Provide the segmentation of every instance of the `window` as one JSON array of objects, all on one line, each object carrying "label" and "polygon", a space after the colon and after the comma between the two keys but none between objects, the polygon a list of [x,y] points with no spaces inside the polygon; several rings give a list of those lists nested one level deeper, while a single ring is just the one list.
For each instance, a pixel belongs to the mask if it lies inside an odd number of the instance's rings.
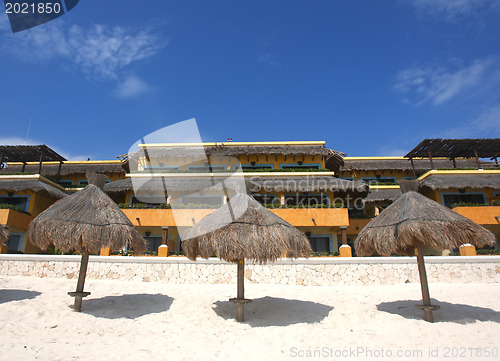
[{"label": "window", "polygon": [[361,181],[362,181],[368,184],[372,183],[381,184],[396,184],[396,177],[361,177]]},{"label": "window", "polygon": [[312,208],[317,207],[323,205],[329,205],[329,197],[327,193],[310,194],[306,193],[292,193],[288,194],[285,194],[285,206],[294,206]]},{"label": "window", "polygon": [[320,169],[320,164],[281,164],[280,167],[282,169]]},{"label": "window", "polygon": [[[243,170],[248,169],[246,170],[253,169],[274,169],[274,165],[270,164],[241,164],[241,169]],[[236,169],[240,166],[236,165],[232,167],[234,168],[232,169]]]},{"label": "window", "polygon": [[350,219],[363,219],[367,218],[366,213],[365,215],[365,210],[363,207],[362,209],[355,207],[350,207],[352,208],[348,208],[348,215]]},{"label": "window", "polygon": [[144,236],[143,238],[146,240],[147,244],[147,250],[152,252],[156,252],[158,251],[158,247],[162,244],[162,236]]},{"label": "window", "polygon": [[465,203],[482,204],[486,203],[486,198],[484,193],[480,192],[470,192],[466,193],[466,192],[462,193],[458,192],[457,193],[453,192],[447,193],[441,193],[441,198],[442,202],[445,206],[450,207],[456,203]]},{"label": "window", "polygon": [[157,206],[159,204],[166,203],[166,194],[165,197],[157,196],[140,196],[140,200],[135,196],[131,196],[130,199],[130,204],[145,204],[146,206],[153,207]]},{"label": "window", "polygon": [[317,235],[311,236],[311,235],[306,237],[308,238],[313,252],[327,252],[327,253],[331,252],[330,243],[330,237],[328,236]]},{"label": "window", "polygon": [[163,163],[158,164],[160,165],[148,165],[142,166],[142,170],[144,171],[149,170],[165,170],[169,171],[174,170],[180,170],[181,167],[179,166],[173,166],[163,165]]},{"label": "window", "polygon": [[73,180],[59,180],[57,183],[62,186],[65,187],[72,186],[73,184]]},{"label": "window", "polygon": [[212,195],[208,195],[192,194],[194,195],[182,196],[182,204],[191,204],[189,203],[198,204],[220,205],[224,203],[224,199],[222,195],[218,195],[214,194]]},{"label": "window", "polygon": [[17,195],[7,196],[9,195],[5,196],[0,196],[0,204],[9,204],[18,207],[23,211],[27,212],[28,211],[30,196]]},{"label": "window", "polygon": [[276,194],[266,194],[268,193],[261,194],[257,193],[253,193],[252,196],[254,199],[262,205],[268,205],[272,204],[276,206],[279,206],[279,199],[277,199]]},{"label": "window", "polygon": [[17,252],[21,252],[22,242],[23,244],[23,239],[22,234],[9,234],[7,241],[8,251]]},{"label": "window", "polygon": [[225,165],[210,165],[212,166],[206,165],[190,165],[186,167],[188,171],[203,173],[208,173],[214,171],[223,171],[228,169]]},{"label": "window", "polygon": [[[87,185],[88,185],[88,180],[80,180],[78,183],[79,186],[83,186],[83,187]],[[111,182],[108,178],[106,181],[106,183],[110,183]]]}]

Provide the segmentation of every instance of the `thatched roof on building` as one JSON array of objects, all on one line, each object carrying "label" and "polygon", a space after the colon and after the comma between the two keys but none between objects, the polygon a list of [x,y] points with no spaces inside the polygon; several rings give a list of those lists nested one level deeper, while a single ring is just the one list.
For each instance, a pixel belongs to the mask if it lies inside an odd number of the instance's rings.
[{"label": "thatched roof on building", "polygon": [[[224,146],[222,143],[220,146],[192,147],[147,147],[147,153],[150,158],[158,158],[162,159],[167,158],[179,158],[200,157],[204,152],[207,157],[213,157],[232,156],[230,157],[257,155],[268,156],[280,155],[289,156],[295,156],[310,155],[314,156],[325,157],[327,169],[338,170],[343,163],[343,157],[345,154],[325,147],[322,145],[277,145],[255,146]],[[129,154],[129,160],[136,162],[145,155],[145,150],[140,150]]]},{"label": "thatched roof on building", "polygon": [[213,179],[210,177],[166,177],[164,178],[156,177],[146,179],[136,178],[134,181],[130,178],[115,181],[105,184],[104,191],[110,194],[115,193],[119,193],[131,191],[138,191],[142,193],[156,193],[160,191],[175,192],[191,192],[208,191],[220,192],[224,191],[221,181],[225,180],[225,185],[227,190],[236,191],[241,188],[241,184],[233,180],[227,179],[227,177],[221,177]]},{"label": "thatched roof on building", "polygon": [[450,249],[456,248],[463,244],[471,243],[480,247],[494,244],[495,236],[489,231],[465,217],[436,202],[416,192],[419,186],[418,181],[400,181],[401,188],[404,193],[394,202],[363,228],[356,239],[355,246],[357,254],[361,256],[380,255],[386,256],[394,254],[414,255],[414,249],[420,245],[430,247],[437,250]]},{"label": "thatched roof on building", "polygon": [[[354,160],[344,159],[344,164],[341,171],[376,171],[389,170],[412,171],[412,165],[410,159],[370,159]],[[431,165],[429,159],[414,159],[415,172],[419,175],[431,170]],[[448,159],[433,159],[434,169],[450,169],[455,168],[452,160]],[[457,168],[476,168],[477,165],[475,161],[471,159],[456,159],[455,164]]]},{"label": "thatched roof on building", "polygon": [[188,258],[196,260],[197,255],[206,258],[214,255],[221,259],[231,262],[247,259],[263,263],[273,261],[284,256],[295,258],[308,255],[311,251],[310,245],[305,235],[287,222],[263,207],[256,201],[247,195],[240,193],[232,197],[230,201],[216,211],[202,219],[198,224],[190,228],[186,233],[182,242],[182,247]]},{"label": "thatched roof on building", "polygon": [[431,174],[424,179],[420,187],[429,188],[433,190],[457,189],[461,188],[480,189],[486,188],[495,189],[500,189],[500,174]]},{"label": "thatched roof on building", "polygon": [[292,193],[301,192],[327,192],[357,194],[360,196],[367,196],[369,189],[367,184],[363,182],[346,180],[329,176],[317,176],[263,177],[254,176],[248,179],[247,184],[247,188],[252,192],[258,192],[261,190],[268,192],[288,192]]},{"label": "thatched roof on building", "polygon": [[[245,178],[246,189],[252,193],[263,191],[268,192],[327,192],[356,194],[362,197],[368,194],[369,186],[362,182],[357,182],[336,178],[332,176],[313,176],[291,177],[266,177],[252,176]],[[221,181],[225,179],[225,185],[228,190],[239,192],[243,192],[242,185],[238,180],[228,179],[229,175],[224,176],[206,177],[172,177],[158,178],[150,178],[142,183],[136,183],[140,188],[141,192],[153,192],[165,189],[168,191],[178,192],[219,191],[223,191]],[[106,184],[104,190],[108,193],[117,193],[130,191],[134,190],[133,184],[131,178],[127,178]]]},{"label": "thatched roof on building", "polygon": [[0,246],[5,244],[7,240],[7,233],[5,229],[1,224],[0,227]]},{"label": "thatched roof on building", "polygon": [[365,203],[389,202],[392,202],[396,200],[401,194],[401,190],[399,189],[384,189],[370,188],[370,192],[366,198]]},{"label": "thatched roof on building", "polygon": [[66,252],[73,250],[81,251],[85,248],[89,253],[98,253],[102,247],[108,247],[112,250],[120,249],[128,245],[132,246],[135,252],[142,253],[145,249],[145,241],[140,235],[127,217],[109,197],[101,189],[103,182],[97,185],[91,184],[82,190],[66,197],[55,203],[35,218],[30,224],[28,234],[31,241],[43,250],[52,245]]},{"label": "thatched roof on building", "polygon": [[[61,166],[61,170],[60,175],[62,176],[83,175],[89,172],[126,175],[126,171],[121,163],[87,163],[84,162],[80,163],[63,163]],[[59,164],[42,164],[41,170],[40,174],[48,177],[55,178],[59,173]],[[22,165],[14,164],[0,170],[0,175],[12,173],[23,173]],[[38,173],[39,165],[30,164],[25,166],[24,173]]]},{"label": "thatched roof on building", "polygon": [[56,199],[61,198],[66,196],[67,194],[62,191],[54,186],[44,182],[38,179],[0,179],[0,190],[8,192],[15,192],[32,191],[36,193],[41,192],[45,192]]}]

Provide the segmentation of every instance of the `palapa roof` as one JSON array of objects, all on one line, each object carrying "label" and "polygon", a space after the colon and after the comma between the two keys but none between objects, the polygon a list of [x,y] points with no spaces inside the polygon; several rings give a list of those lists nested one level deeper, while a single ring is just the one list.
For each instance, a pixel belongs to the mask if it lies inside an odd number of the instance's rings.
[{"label": "palapa roof", "polygon": [[392,202],[396,200],[401,194],[401,190],[398,188],[396,189],[370,188],[370,192],[366,198],[365,203],[388,202]]},{"label": "palapa roof", "polygon": [[[355,182],[329,176],[275,177],[246,176],[244,178],[246,189],[250,192],[258,192],[262,190],[269,192],[326,192],[328,191],[345,194],[345,193],[356,194],[360,196],[367,196],[369,188],[364,182]],[[138,182],[137,184],[141,184],[140,192],[153,192],[165,189],[174,192],[222,191],[223,190],[221,181],[225,181],[226,189],[238,192],[243,192],[242,183],[238,179],[230,179],[231,174],[226,175],[216,175],[213,177],[164,177],[166,178],[154,177],[150,178],[142,184]],[[133,183],[131,177],[106,184],[104,190],[108,193],[117,193],[130,191],[134,191]]]},{"label": "palapa roof", "polygon": [[219,177],[215,178],[209,177],[152,177],[147,179],[141,178],[136,178],[135,186],[139,189],[134,189],[134,184],[131,178],[128,178],[109,183],[104,186],[104,191],[110,194],[132,191],[143,193],[157,193],[162,191],[175,192],[192,192],[209,191],[220,192],[224,191],[221,183],[224,179],[227,190],[237,191],[241,188],[241,184],[234,180],[229,179],[229,174],[225,177]]},{"label": "palapa roof", "polygon": [[[391,170],[412,171],[412,165],[410,160],[401,158],[402,159],[371,159],[368,158],[364,159],[344,159],[344,164],[341,171],[376,171]],[[415,172],[419,175],[431,169],[431,165],[429,159],[414,159]],[[448,159],[433,159],[434,168],[439,169],[450,169],[455,168],[452,160]],[[475,161],[471,159],[456,159],[455,162],[457,168],[476,168],[477,165]]]},{"label": "palapa roof", "polygon": [[197,224],[189,229],[183,237],[182,247],[188,258],[196,260],[197,255],[206,258],[214,256],[229,262],[235,262],[245,259],[254,260],[260,263],[265,263],[269,261],[274,261],[284,255],[291,258],[306,256],[312,251],[309,242],[304,234],[278,216],[263,207],[247,194],[239,193],[232,197],[230,201],[214,212],[204,218]]},{"label": "palapa roof", "polygon": [[5,229],[1,224],[0,226],[0,246],[5,244],[5,243],[7,240],[7,233]]},{"label": "palapa roof", "polygon": [[328,191],[340,193],[355,193],[361,196],[367,196],[370,187],[364,182],[347,180],[338,178],[331,176],[311,176],[270,177],[264,177],[254,176],[249,179],[247,183],[247,188],[252,192],[257,192],[263,189],[269,192],[326,192]]},{"label": "palapa roof", "polygon": [[385,256],[396,254],[414,255],[414,250],[418,245],[427,246],[437,250],[450,249],[456,248],[463,244],[471,243],[480,247],[494,244],[495,236],[489,231],[465,217],[436,202],[416,192],[419,186],[419,181],[401,181],[400,183],[403,194],[362,229],[355,241],[356,253],[361,256],[380,255]]},{"label": "palapa roof", "polygon": [[146,150],[140,150],[129,154],[127,159],[137,161],[143,157],[146,151],[150,158],[161,158],[198,157],[204,152],[207,157],[212,157],[231,156],[233,157],[245,155],[284,155],[288,156],[307,155],[313,155],[324,156],[326,159],[326,165],[328,169],[338,170],[343,163],[343,157],[345,154],[325,147],[324,145],[286,145],[238,146],[226,146],[222,144],[217,146],[155,147],[147,147]]},{"label": "palapa roof", "polygon": [[41,192],[45,192],[51,196],[57,199],[61,198],[66,196],[67,194],[62,191],[58,188],[50,184],[44,182],[39,179],[0,179],[0,190],[8,192],[21,192],[29,190],[36,193]]},{"label": "palapa roof", "polygon": [[[79,174],[85,174],[89,172],[125,175],[126,171],[122,163],[115,162],[105,163],[93,163],[91,162],[87,163],[83,162],[73,163],[66,163],[62,162],[60,174],[62,176],[69,176]],[[59,164],[50,164],[42,163],[41,171],[40,174],[46,176],[54,178],[59,174]],[[17,173],[23,173],[22,165],[18,164],[10,164],[9,166],[0,170],[0,174]],[[29,164],[25,166],[24,173],[38,173],[39,168],[39,164]]]},{"label": "palapa roof", "polygon": [[21,162],[25,163],[27,162],[52,161],[65,161],[66,159],[50,148],[45,145],[0,145],[0,154],[1,162]]},{"label": "palapa roof", "polygon": [[481,189],[485,188],[496,189],[500,189],[500,173],[494,174],[431,174],[423,179],[421,187],[436,190],[457,189],[462,188]]},{"label": "palapa roof", "polygon": [[405,157],[410,158],[420,157],[425,158],[429,157],[429,151],[432,155],[432,157],[443,157],[452,158],[465,157],[474,158],[477,152],[478,158],[491,158],[500,157],[500,138],[488,139],[441,139],[426,139],[419,143],[415,148],[405,155]]},{"label": "palapa roof", "polygon": [[91,253],[98,253],[102,247],[108,247],[112,250],[120,249],[129,244],[138,253],[144,252],[146,246],[145,241],[140,235],[126,216],[110,198],[100,188],[104,183],[107,177],[100,175],[100,179],[94,180],[89,177],[91,182],[98,185],[91,184],[81,190],[58,201],[35,218],[29,225],[28,235],[31,242],[44,250],[52,244],[56,247],[66,252],[73,250],[82,251],[82,242],[84,242],[84,248]]}]

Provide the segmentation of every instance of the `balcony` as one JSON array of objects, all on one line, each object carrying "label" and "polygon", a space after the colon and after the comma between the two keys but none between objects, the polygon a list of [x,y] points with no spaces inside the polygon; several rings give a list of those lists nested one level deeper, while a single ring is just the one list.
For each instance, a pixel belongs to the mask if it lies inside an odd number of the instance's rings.
[{"label": "balcony", "polygon": [[[121,209],[135,226],[146,227],[174,226],[181,227],[188,227],[193,225],[193,220],[196,224],[207,215],[215,211],[214,209]],[[320,227],[349,226],[348,210],[344,208],[310,208],[308,209],[270,209],[270,211],[282,218],[294,226],[299,227]]]},{"label": "balcony", "polygon": [[32,221],[34,217],[30,215],[18,212],[14,210],[8,209],[0,209],[0,224],[6,225],[10,228],[21,230],[27,230],[30,222]]}]

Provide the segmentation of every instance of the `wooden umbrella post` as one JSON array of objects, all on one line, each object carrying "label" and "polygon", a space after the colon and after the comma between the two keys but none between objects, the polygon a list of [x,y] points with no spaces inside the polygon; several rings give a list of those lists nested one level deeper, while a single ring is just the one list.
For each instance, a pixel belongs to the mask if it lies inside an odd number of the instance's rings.
[{"label": "wooden umbrella post", "polygon": [[430,295],[428,285],[428,281],[426,273],[424,260],[423,253],[423,248],[420,244],[416,250],[416,254],[418,266],[420,281],[421,288],[423,300],[423,305],[416,306],[424,310],[424,319],[429,322],[434,322],[432,310],[439,309],[439,306],[431,306]]},{"label": "wooden umbrella post", "polygon": [[89,258],[89,253],[84,249],[82,253],[81,263],[78,281],[77,285],[76,292],[68,292],[69,296],[75,297],[74,306],[74,311],[79,312],[81,311],[82,302],[82,298],[90,295],[90,292],[83,292],[86,275]]},{"label": "wooden umbrella post", "polygon": [[237,264],[237,298],[230,299],[230,301],[236,304],[236,319],[239,323],[244,321],[244,307],[245,303],[249,303],[253,301],[244,298],[244,260],[239,260]]}]

